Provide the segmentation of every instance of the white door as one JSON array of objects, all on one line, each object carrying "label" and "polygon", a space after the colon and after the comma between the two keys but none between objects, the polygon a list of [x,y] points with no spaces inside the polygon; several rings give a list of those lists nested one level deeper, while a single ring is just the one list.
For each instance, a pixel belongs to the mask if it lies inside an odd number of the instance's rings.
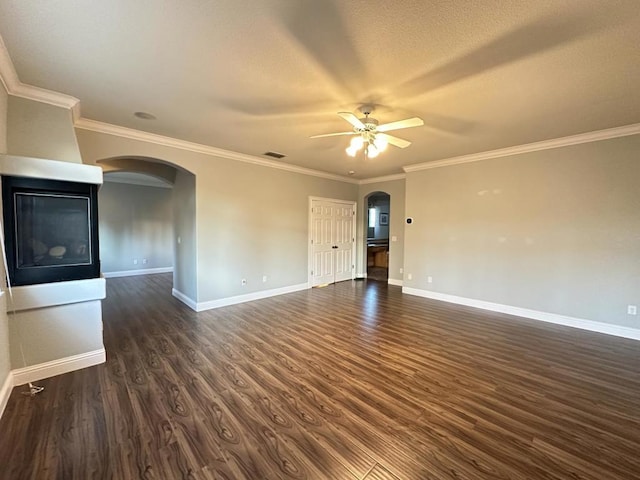
[{"label": "white door", "polygon": [[335,220],[334,235],[335,267],[335,282],[353,279],[353,260],[354,232],[353,228],[354,220],[354,209],[353,205],[346,205],[337,205],[334,210],[334,222]]},{"label": "white door", "polygon": [[335,273],[334,250],[334,244],[333,239],[335,227],[333,218],[334,214],[334,208],[332,204],[328,202],[313,200],[311,212],[312,217],[311,248],[312,265],[311,266],[312,286],[330,283],[334,282]]},{"label": "white door", "polygon": [[354,234],[355,212],[355,204],[351,202],[343,202],[321,199],[311,199],[311,230],[310,234],[311,282],[313,286],[351,279],[353,278],[353,264],[355,241]]}]

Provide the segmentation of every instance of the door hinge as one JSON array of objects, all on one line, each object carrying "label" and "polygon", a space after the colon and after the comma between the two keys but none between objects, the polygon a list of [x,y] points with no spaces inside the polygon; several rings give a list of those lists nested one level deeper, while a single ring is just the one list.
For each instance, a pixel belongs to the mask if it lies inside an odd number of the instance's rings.
[{"label": "door hinge", "polygon": [[311,243],[312,245],[314,243],[312,238]]},{"label": "door hinge", "polygon": [[311,275],[315,274],[314,273],[313,269],[311,272]]}]

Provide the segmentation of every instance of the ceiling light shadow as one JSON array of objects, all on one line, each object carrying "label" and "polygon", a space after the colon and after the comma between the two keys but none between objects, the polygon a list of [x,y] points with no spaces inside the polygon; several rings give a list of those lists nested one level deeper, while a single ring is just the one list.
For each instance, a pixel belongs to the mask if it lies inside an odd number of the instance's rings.
[{"label": "ceiling light shadow", "polygon": [[366,89],[367,85],[362,85],[359,78],[367,78],[365,67],[353,46],[353,40],[343,20],[334,0],[296,0],[284,17],[285,26],[291,34],[310,55],[327,73],[339,89],[346,91],[350,98],[356,98],[358,93]]},{"label": "ceiling light shadow", "polygon": [[276,100],[272,98],[259,99],[255,98],[244,98],[240,99],[226,98],[219,98],[214,100],[217,104],[235,112],[254,117],[276,117],[299,116],[312,116],[333,111],[335,102],[325,99],[301,102],[288,100]]},{"label": "ceiling light shadow", "polygon": [[507,33],[482,46],[467,53],[441,66],[417,76],[399,85],[396,91],[398,95],[416,97],[465,79],[543,52],[593,34],[612,23],[605,13],[589,10],[589,16],[574,16],[563,18],[557,16],[541,18]]}]

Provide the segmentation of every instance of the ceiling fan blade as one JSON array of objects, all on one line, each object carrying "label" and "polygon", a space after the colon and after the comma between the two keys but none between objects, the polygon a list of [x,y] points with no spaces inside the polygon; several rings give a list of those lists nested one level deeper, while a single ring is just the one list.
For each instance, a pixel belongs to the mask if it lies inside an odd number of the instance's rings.
[{"label": "ceiling fan blade", "polygon": [[353,113],[349,112],[339,112],[338,114],[352,125],[357,128],[361,129],[365,129],[365,126]]},{"label": "ceiling fan blade", "polygon": [[407,119],[380,125],[377,127],[377,131],[382,132],[399,129],[421,126],[425,124],[422,119],[418,117],[415,117]]},{"label": "ceiling fan blade", "polygon": [[334,136],[347,135],[353,135],[357,133],[355,132],[352,131],[348,132],[340,132],[324,134],[316,135],[309,137],[310,138],[318,138]]},{"label": "ceiling fan blade", "polygon": [[334,106],[332,101],[324,99],[312,101],[299,102],[283,98],[269,98],[245,96],[241,98],[218,98],[214,100],[221,106],[234,112],[249,117],[291,117],[312,116],[326,113],[324,112],[333,111]]},{"label": "ceiling fan blade", "polygon": [[394,90],[405,96],[421,96],[429,92],[465,79],[524,59],[575,41],[585,36],[589,37],[609,26],[613,17],[607,14],[607,4],[603,3],[596,13],[592,9],[590,16],[568,15],[539,18],[506,33],[440,66],[425,72],[397,86]]},{"label": "ceiling fan blade", "polygon": [[401,148],[405,148],[411,145],[411,142],[394,136],[382,133],[376,135],[376,137],[381,137],[387,140],[388,143],[397,147]]},{"label": "ceiling fan blade", "polygon": [[288,9],[284,18],[285,26],[293,37],[314,61],[320,67],[326,72],[335,85],[351,97],[356,97],[359,92],[366,90],[367,85],[363,85],[361,79],[368,77],[356,74],[365,70],[365,65],[354,45],[351,23],[349,18],[344,18],[340,6],[340,0],[297,0],[290,2],[284,2]]}]

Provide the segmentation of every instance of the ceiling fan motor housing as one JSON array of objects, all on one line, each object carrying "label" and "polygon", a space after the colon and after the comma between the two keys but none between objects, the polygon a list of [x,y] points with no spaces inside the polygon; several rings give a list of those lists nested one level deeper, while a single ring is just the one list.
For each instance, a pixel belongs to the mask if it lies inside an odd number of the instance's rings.
[{"label": "ceiling fan motor housing", "polygon": [[364,117],[359,119],[365,127],[365,130],[357,129],[357,131],[362,132],[374,132],[377,128],[379,123],[377,119],[368,116],[373,113],[374,109],[373,105],[365,104],[360,107],[359,109],[362,114],[364,114]]},{"label": "ceiling fan motor housing", "polygon": [[364,124],[365,128],[363,131],[374,131],[376,130],[379,123],[378,120],[368,116],[366,117],[358,119]]}]

